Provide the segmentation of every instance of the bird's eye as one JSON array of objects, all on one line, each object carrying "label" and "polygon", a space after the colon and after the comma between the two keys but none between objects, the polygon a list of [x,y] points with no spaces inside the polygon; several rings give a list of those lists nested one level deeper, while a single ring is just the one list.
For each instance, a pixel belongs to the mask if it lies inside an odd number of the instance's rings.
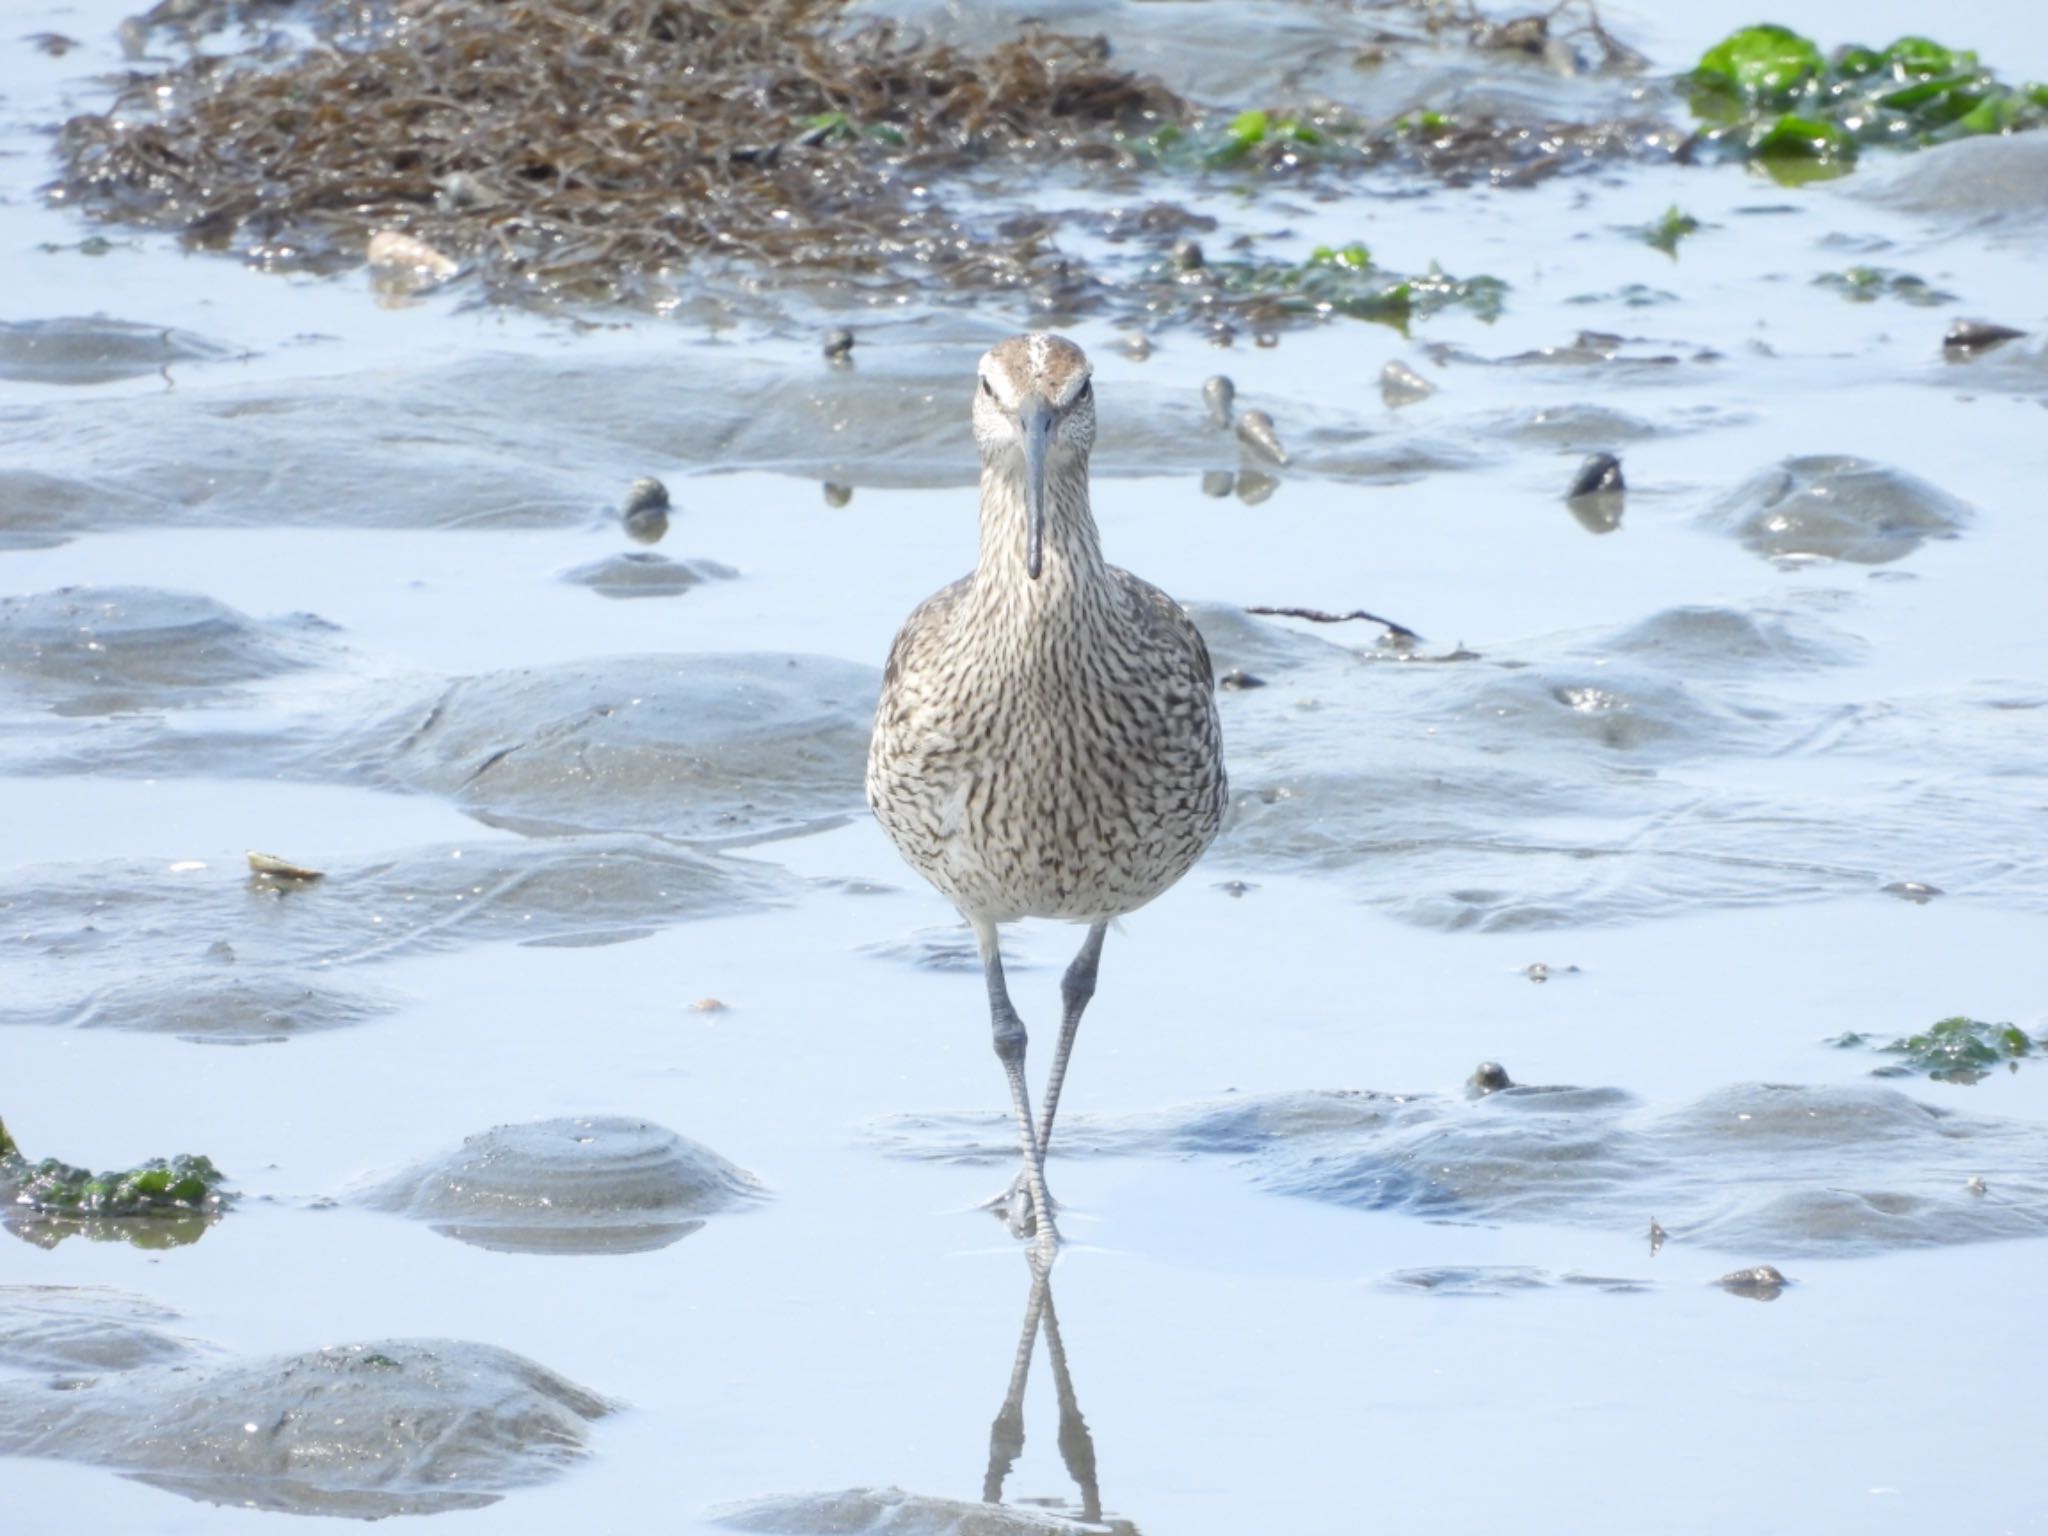
[{"label": "bird's eye", "polygon": [[994,392],[988,379],[984,377],[980,381],[981,393],[986,396],[992,399],[994,398]]},{"label": "bird's eye", "polygon": [[1092,400],[1092,380],[1085,380],[1075,398],[1076,403]]}]

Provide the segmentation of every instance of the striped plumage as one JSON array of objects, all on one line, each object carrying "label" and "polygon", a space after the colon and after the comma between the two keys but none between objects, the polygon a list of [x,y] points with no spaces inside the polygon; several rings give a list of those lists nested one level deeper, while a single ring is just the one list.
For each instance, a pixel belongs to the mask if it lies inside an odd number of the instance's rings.
[{"label": "striped plumage", "polygon": [[1198,631],[1167,594],[1104,561],[1088,498],[1088,457],[1096,428],[1089,365],[1081,350],[1062,338],[1034,333],[1001,342],[982,359],[973,417],[982,459],[980,556],[973,573],[930,597],[910,615],[890,651],[868,765],[869,805],[903,856],[956,905],[981,938],[1002,1054],[1005,995],[993,925],[1026,916],[1088,922],[1085,990],[1068,974],[1068,1018],[1037,1149],[1041,1158],[1072,1032],[1090,990],[1103,923],[1148,903],[1182,876],[1212,841],[1222,821],[1226,789],[1211,662]]}]

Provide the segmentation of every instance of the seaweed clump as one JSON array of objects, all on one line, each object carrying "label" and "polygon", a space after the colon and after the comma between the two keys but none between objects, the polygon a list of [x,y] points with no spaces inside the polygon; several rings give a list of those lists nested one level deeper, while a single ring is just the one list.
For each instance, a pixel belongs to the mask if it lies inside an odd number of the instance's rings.
[{"label": "seaweed clump", "polygon": [[858,284],[905,277],[907,266],[959,286],[1061,293],[1069,270],[1040,236],[979,232],[930,195],[929,181],[1000,155],[1036,152],[1089,162],[1135,162],[1133,145],[1191,110],[1163,84],[1113,67],[1105,42],[1036,30],[980,56],[880,23],[845,27],[840,0],[398,0],[388,21],[329,27],[319,44],[289,58],[196,56],[159,74],[136,76],[107,112],[71,118],[58,137],[64,172],[50,196],[96,216],[175,230],[199,248],[240,248],[252,263],[286,269],[335,270],[360,261],[374,233],[394,230],[462,260],[496,298],[661,304],[663,271],[725,259]]},{"label": "seaweed clump", "polygon": [[1866,1047],[1899,1059],[1874,1070],[1878,1076],[1924,1075],[1933,1080],[1966,1085],[1978,1082],[2002,1065],[2016,1071],[2019,1062],[2048,1049],[2048,1039],[2037,1039],[2012,1023],[1990,1023],[1959,1015],[1940,1020],[1919,1033],[1886,1041],[1851,1031],[1829,1042],[1841,1048]]},{"label": "seaweed clump", "polygon": [[1915,147],[1961,137],[2019,131],[2048,125],[2048,85],[2007,86],[1969,50],[1952,49],[1924,37],[1904,36],[1881,50],[1849,44],[1825,56],[1815,42],[1784,26],[1768,24],[1739,29],[1710,50],[1680,83],[1702,128],[1693,148],[1710,156],[1746,158],[1760,163],[1781,181],[1842,173],[1869,146]]},{"label": "seaweed clump", "polygon": [[171,1247],[197,1240],[232,1200],[224,1176],[206,1156],[181,1154],[169,1159],[151,1158],[131,1168],[97,1173],[50,1157],[30,1163],[0,1121],[0,1203],[9,1207],[5,1223],[16,1235],[46,1248],[78,1232],[99,1240],[122,1240],[144,1248]]}]

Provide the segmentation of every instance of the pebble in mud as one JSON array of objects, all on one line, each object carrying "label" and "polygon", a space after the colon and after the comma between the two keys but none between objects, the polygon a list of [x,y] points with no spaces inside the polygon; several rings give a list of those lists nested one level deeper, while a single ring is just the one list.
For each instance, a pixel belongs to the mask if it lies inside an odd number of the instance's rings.
[{"label": "pebble in mud", "polygon": [[1239,414],[1236,423],[1236,436],[1252,452],[1276,465],[1284,467],[1291,461],[1280,441],[1271,417],[1263,410],[1253,409]]},{"label": "pebble in mud", "polygon": [[1400,360],[1390,360],[1382,369],[1379,380],[1379,390],[1384,404],[1392,410],[1427,399],[1437,391],[1437,386]]},{"label": "pebble in mud", "polygon": [[1570,499],[1621,493],[1626,489],[1621,460],[1611,453],[1600,452],[1590,455],[1582,462],[1569,485],[1566,495]]},{"label": "pebble in mud", "polygon": [[1567,490],[1566,503],[1574,518],[1588,531],[1597,535],[1614,532],[1620,527],[1625,509],[1625,484],[1620,460],[1609,452],[1591,454],[1580,466]]},{"label": "pebble in mud", "polygon": [[1154,346],[1150,338],[1142,333],[1134,333],[1119,337],[1116,343],[1117,350],[1127,359],[1134,362],[1142,362],[1148,360],[1153,354]]},{"label": "pebble in mud", "polygon": [[1472,1073],[1467,1082],[1468,1090],[1475,1096],[1483,1097],[1515,1086],[1503,1065],[1493,1061],[1483,1061]]},{"label": "pebble in mud", "polygon": [[1944,352],[1953,357],[1967,357],[2026,336],[2028,332],[1997,323],[1974,320],[1957,320],[1950,325],[1943,338]]},{"label": "pebble in mud", "polygon": [[512,1491],[556,1478],[586,1455],[589,1424],[613,1411],[608,1401],[527,1359],[491,1345],[444,1339],[391,1339],[218,1364],[175,1361],[74,1379],[59,1393],[40,1381],[0,1383],[0,1454],[50,1457],[108,1467],[138,1481],[197,1501],[286,1513],[370,1519],[485,1507]]},{"label": "pebble in mud", "polygon": [[1240,668],[1232,668],[1219,675],[1218,686],[1226,690],[1239,691],[1261,688],[1267,686],[1265,679]]},{"label": "pebble in mud", "polygon": [[846,484],[834,482],[823,482],[822,487],[823,502],[830,508],[839,509],[849,505],[853,497],[853,488]]},{"label": "pebble in mud", "polygon": [[835,366],[846,366],[850,364],[855,345],[855,337],[851,330],[843,327],[834,329],[827,333],[822,349],[824,357]]},{"label": "pebble in mud", "polygon": [[566,1254],[634,1253],[664,1247],[701,1228],[706,1217],[752,1203],[765,1193],[755,1178],[706,1147],[659,1126],[625,1116],[563,1118],[494,1128],[383,1182],[364,1197],[365,1205],[430,1222],[436,1231],[476,1246],[500,1251]]},{"label": "pebble in mud", "polygon": [[1183,237],[1174,241],[1168,252],[1168,258],[1172,266],[1178,270],[1185,272],[1201,269],[1207,264],[1202,246],[1192,238]]},{"label": "pebble in mud", "polygon": [[1203,473],[1200,486],[1202,495],[1214,499],[1229,498],[1235,492],[1236,476],[1231,471],[1210,470]]},{"label": "pebble in mud", "polygon": [[1882,887],[1881,892],[1918,905],[1924,905],[1945,892],[1940,888],[1924,882],[1908,880],[1893,882]]},{"label": "pebble in mud", "polygon": [[657,543],[667,532],[671,510],[671,500],[667,488],[658,478],[647,476],[636,479],[628,489],[621,515],[622,524],[630,537],[643,544]]},{"label": "pebble in mud", "polygon": [[1233,381],[1227,376],[1218,374],[1205,380],[1201,392],[1211,425],[1219,430],[1227,429],[1231,424],[1236,391]]},{"label": "pebble in mud", "polygon": [[1715,1284],[1731,1294],[1758,1300],[1775,1300],[1789,1283],[1784,1275],[1774,1266],[1765,1264],[1731,1272],[1720,1277]]}]

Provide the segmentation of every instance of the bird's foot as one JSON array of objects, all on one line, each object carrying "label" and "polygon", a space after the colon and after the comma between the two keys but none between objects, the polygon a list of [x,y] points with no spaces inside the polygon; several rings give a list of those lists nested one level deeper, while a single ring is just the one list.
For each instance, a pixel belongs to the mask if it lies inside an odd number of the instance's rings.
[{"label": "bird's foot", "polygon": [[[1020,1169],[1006,1189],[982,1203],[978,1208],[990,1211],[1003,1221],[1015,1237],[1034,1238],[1038,1229],[1037,1215],[1028,1171]],[[1059,1209],[1059,1202],[1047,1196],[1054,1212]]]}]

